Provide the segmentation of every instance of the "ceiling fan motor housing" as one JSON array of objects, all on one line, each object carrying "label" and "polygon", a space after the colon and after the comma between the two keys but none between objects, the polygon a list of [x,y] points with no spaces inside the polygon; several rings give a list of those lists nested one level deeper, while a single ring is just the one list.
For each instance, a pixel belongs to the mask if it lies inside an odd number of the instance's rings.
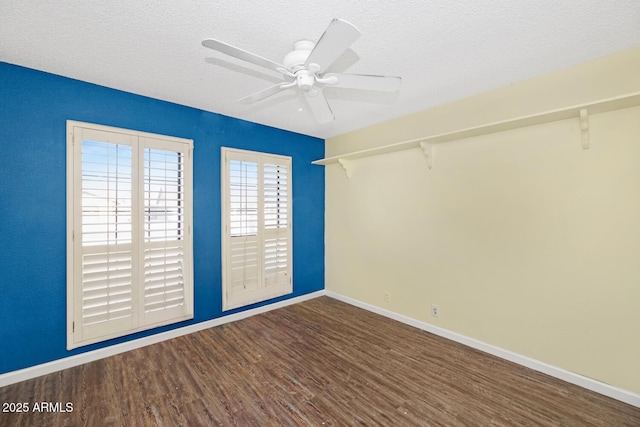
[{"label": "ceiling fan motor housing", "polygon": [[315,43],[307,40],[301,40],[294,43],[294,50],[288,53],[284,58],[283,63],[295,76],[297,86],[304,91],[310,91],[314,85],[315,81],[315,73],[305,67],[305,63],[311,52],[315,46]]},{"label": "ceiling fan motor housing", "polygon": [[305,40],[301,40],[294,43],[294,50],[288,53],[284,58],[283,63],[286,67],[294,72],[298,69],[302,69],[308,57],[315,46],[315,43],[310,41]]}]

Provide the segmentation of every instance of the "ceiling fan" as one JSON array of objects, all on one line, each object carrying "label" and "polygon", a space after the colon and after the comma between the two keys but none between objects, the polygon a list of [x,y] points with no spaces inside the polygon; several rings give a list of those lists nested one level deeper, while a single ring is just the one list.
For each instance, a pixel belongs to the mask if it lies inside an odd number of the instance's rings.
[{"label": "ceiling fan", "polygon": [[301,90],[318,122],[327,123],[334,120],[334,115],[322,91],[324,87],[330,86],[334,87],[380,91],[394,91],[399,89],[401,77],[336,73],[325,73],[335,60],[353,44],[361,35],[360,30],[345,20],[333,19],[317,43],[305,39],[294,43],[294,49],[285,56],[281,64],[214,39],[207,39],[202,42],[203,46],[225,54],[266,68],[282,74],[284,81],[239,99],[238,102],[250,104],[264,99],[290,88]]}]

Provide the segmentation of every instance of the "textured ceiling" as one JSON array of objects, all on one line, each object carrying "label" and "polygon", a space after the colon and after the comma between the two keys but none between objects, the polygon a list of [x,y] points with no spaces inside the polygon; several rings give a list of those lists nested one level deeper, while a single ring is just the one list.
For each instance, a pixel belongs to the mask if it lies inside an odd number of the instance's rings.
[{"label": "textured ceiling", "polygon": [[[0,60],[147,96],[318,137],[330,137],[626,49],[640,45],[640,0],[553,0],[367,1],[324,0],[320,2],[273,0],[266,2],[227,0],[150,0],[122,1],[72,0],[0,0]],[[331,88],[324,91],[337,119],[332,123],[319,125],[294,91],[288,90],[254,105],[237,104],[234,100],[281,81],[279,74],[202,47],[201,40],[213,37],[280,63],[297,39],[317,40],[333,18],[341,18],[357,26],[363,35],[327,71],[402,76],[402,89],[394,94]]]}]

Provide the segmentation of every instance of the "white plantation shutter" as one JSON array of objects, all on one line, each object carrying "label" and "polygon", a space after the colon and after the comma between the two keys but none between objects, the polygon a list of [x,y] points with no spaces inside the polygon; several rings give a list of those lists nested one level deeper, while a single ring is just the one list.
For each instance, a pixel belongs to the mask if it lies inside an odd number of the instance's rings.
[{"label": "white plantation shutter", "polygon": [[169,310],[173,310],[180,314],[185,299],[184,266],[184,251],[181,246],[177,245],[173,247],[165,246],[153,248],[145,247],[144,256],[144,311],[147,323],[154,323],[158,317],[163,318]]},{"label": "white plantation shutter", "polygon": [[231,238],[230,247],[230,272],[229,283],[233,288],[234,293],[238,292],[251,291],[259,288],[260,277],[260,261],[259,257],[260,255],[258,239],[256,235],[251,236],[235,236]]},{"label": "white plantation shutter", "polygon": [[144,237],[143,241],[144,251],[144,284],[143,289],[144,323],[151,324],[159,322],[166,318],[178,317],[184,312],[185,296],[185,175],[185,153],[171,150],[151,148],[155,146],[163,147],[163,142],[143,137],[144,151]]},{"label": "white plantation shutter", "polygon": [[132,256],[130,244],[124,247],[120,248],[91,247],[83,254],[82,261],[81,322],[83,335],[89,337],[112,333],[131,327],[133,314],[132,288]]},{"label": "white plantation shutter", "polygon": [[[93,254],[91,250],[84,251],[82,262],[82,277],[83,281],[82,302],[82,324],[88,326],[120,319],[129,319],[132,315],[132,259],[130,245],[123,245],[124,247],[112,250],[100,250]],[[94,247],[90,249],[98,249],[101,247]]]},{"label": "white plantation shutter", "polygon": [[260,250],[258,236],[258,212],[259,202],[258,198],[259,192],[258,163],[253,161],[234,159],[228,161],[229,191],[229,222],[228,231],[230,238],[228,246],[230,256],[228,282],[230,294],[250,293],[258,289],[261,278],[260,273]]},{"label": "white plantation shutter", "polygon": [[291,161],[289,157],[222,148],[222,157],[223,257],[223,309],[226,310],[287,294],[292,292],[291,238],[292,234],[290,219],[291,213]]},{"label": "white plantation shutter", "polygon": [[133,139],[128,135],[85,129],[75,148],[81,153],[78,157],[80,180],[76,183],[80,189],[79,205],[81,226],[77,244],[80,259],[79,282],[80,286],[76,295],[79,309],[78,332],[79,339],[86,339],[127,329],[134,323],[133,296],[132,217],[132,167],[131,160]]},{"label": "white plantation shutter", "polygon": [[264,203],[264,265],[265,283],[267,287],[285,282],[289,276],[289,223],[288,219],[289,207],[288,189],[289,169],[286,165],[269,163],[265,163],[263,169],[264,185],[263,183]]},{"label": "white plantation shutter", "polygon": [[193,316],[191,258],[191,164],[190,159],[191,141],[168,137],[156,138],[138,132],[68,121],[68,158],[68,349],[189,318]]}]

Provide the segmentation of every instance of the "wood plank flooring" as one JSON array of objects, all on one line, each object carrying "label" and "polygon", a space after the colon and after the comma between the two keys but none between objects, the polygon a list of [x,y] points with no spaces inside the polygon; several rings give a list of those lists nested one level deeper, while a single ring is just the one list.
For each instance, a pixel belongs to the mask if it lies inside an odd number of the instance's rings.
[{"label": "wood plank flooring", "polygon": [[242,320],[16,384],[0,388],[0,402],[26,402],[32,407],[37,402],[71,402],[73,412],[0,413],[0,426],[354,426],[640,426],[640,409],[614,400],[327,297],[322,297]]}]

